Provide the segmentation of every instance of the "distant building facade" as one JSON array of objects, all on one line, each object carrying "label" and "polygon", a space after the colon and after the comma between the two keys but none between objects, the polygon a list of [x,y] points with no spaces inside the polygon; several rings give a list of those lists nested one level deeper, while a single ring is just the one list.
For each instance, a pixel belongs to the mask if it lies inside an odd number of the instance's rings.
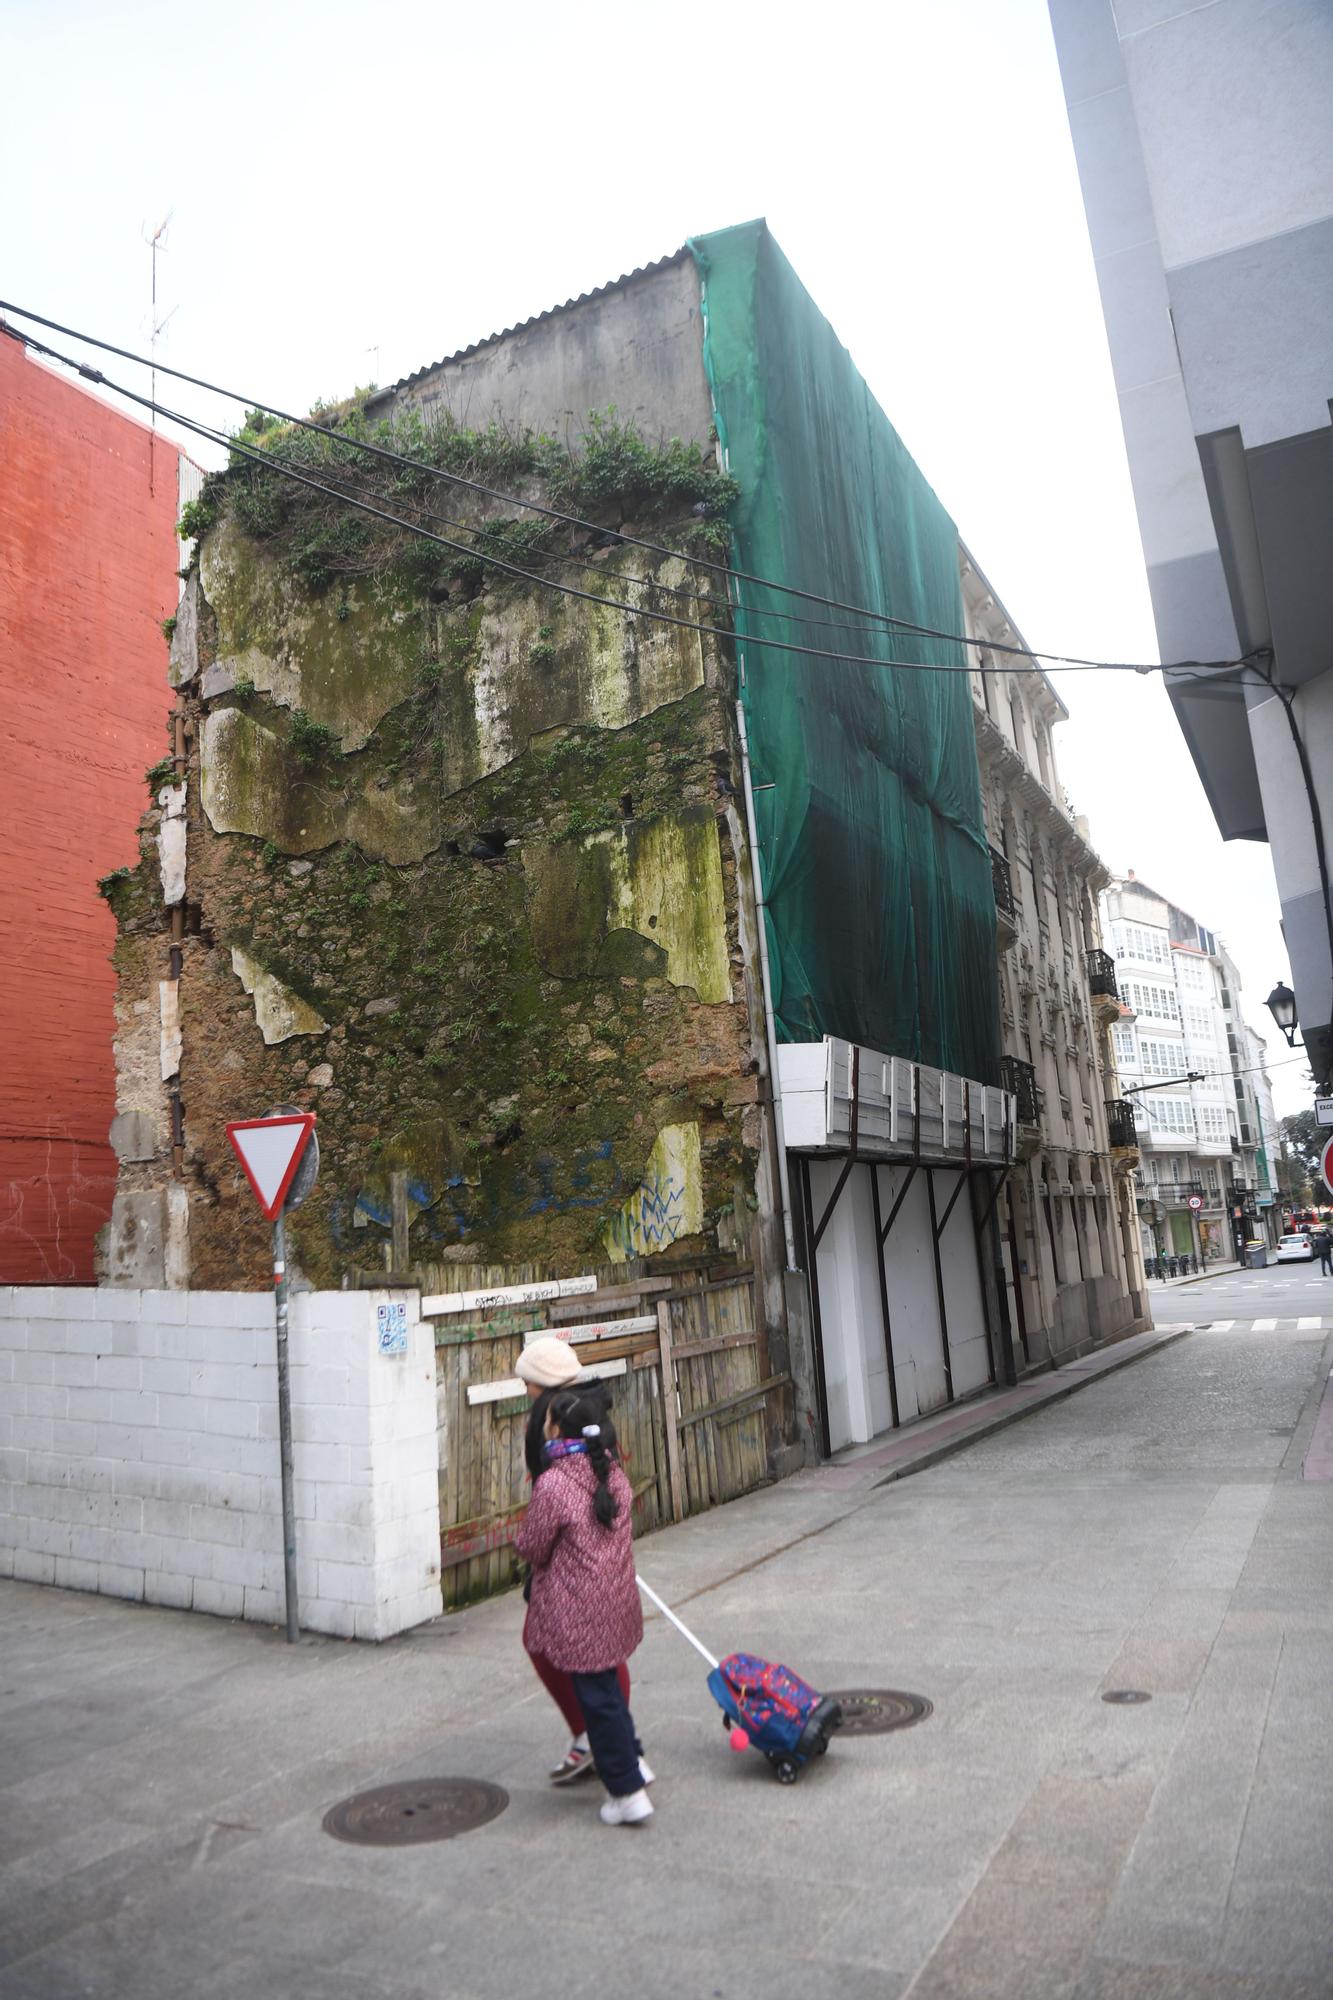
[{"label": "distant building facade", "polygon": [[1240,1015],[1238,970],[1218,936],[1131,873],[1110,883],[1103,894],[1103,927],[1116,967],[1122,1014],[1114,1032],[1118,1065],[1133,1104],[1142,1158],[1138,1205],[1143,1252],[1147,1258],[1194,1255],[1203,1263],[1238,1259],[1247,1241],[1275,1238],[1275,1175],[1262,1112],[1263,1044]]},{"label": "distant building facade", "polygon": [[[996,891],[1005,1079],[1019,1106],[1018,1153],[1002,1194],[1002,1236],[1016,1360],[1027,1366],[1060,1359],[1134,1327],[1145,1312],[1144,1271],[1134,1207],[1135,1130],[1120,1096],[1110,1030],[1119,1015],[1114,968],[1102,947],[1097,897],[1110,875],[1088,841],[1086,825],[1071,815],[1060,784],[1052,731],[1069,713],[1035,659],[1021,672],[989,670],[1023,663],[981,648],[972,677],[979,768]],[[1007,647],[1024,643],[986,579],[964,551],[961,577],[969,634]]]},{"label": "distant building facade", "polygon": [[19,339],[0,333],[0,698],[5,718],[0,757],[0,1037],[6,1052],[0,1091],[0,1283],[92,1282],[95,1237],[111,1214],[117,1162],[108,1136],[116,1106],[112,1047],[115,923],[97,888],[99,879],[138,860],[136,828],[144,803],[144,772],[166,752],[169,703],[162,622],[177,604],[182,557],[175,523],[198,475],[173,445],[27,354]]}]

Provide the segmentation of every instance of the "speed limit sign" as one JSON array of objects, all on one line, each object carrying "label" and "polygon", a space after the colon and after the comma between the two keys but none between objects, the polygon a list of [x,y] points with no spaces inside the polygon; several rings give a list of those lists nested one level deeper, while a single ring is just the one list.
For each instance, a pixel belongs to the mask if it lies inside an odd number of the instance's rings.
[{"label": "speed limit sign", "polygon": [[1196,1193],[1189,1196],[1187,1200],[1187,1206],[1193,1212],[1197,1212],[1202,1209],[1204,1204],[1202,1195]]}]

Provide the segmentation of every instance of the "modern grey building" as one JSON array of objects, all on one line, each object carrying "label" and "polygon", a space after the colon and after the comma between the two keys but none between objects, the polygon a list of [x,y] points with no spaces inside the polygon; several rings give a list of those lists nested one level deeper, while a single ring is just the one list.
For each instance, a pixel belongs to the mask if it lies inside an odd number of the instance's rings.
[{"label": "modern grey building", "polygon": [[1253,659],[1254,665],[1223,677],[1171,674],[1170,696],[1223,836],[1270,841],[1301,1028],[1319,1085],[1326,1083],[1333,1054],[1333,917],[1328,890],[1333,847],[1333,433],[1333,4],[1322,0],[1049,0],[1114,369],[1163,661]]}]

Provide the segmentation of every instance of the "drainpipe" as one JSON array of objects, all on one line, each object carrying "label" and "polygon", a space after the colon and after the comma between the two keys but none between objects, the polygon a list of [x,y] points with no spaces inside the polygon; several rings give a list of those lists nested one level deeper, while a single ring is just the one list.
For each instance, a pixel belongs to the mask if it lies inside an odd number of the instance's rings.
[{"label": "drainpipe", "polygon": [[738,699],[736,707],[751,867],[756,904],[762,996],[777,1158],[777,1167],[787,1272],[797,1271],[793,1220],[773,1007],[772,1003],[765,900],[755,812],[747,729],[743,703]]}]

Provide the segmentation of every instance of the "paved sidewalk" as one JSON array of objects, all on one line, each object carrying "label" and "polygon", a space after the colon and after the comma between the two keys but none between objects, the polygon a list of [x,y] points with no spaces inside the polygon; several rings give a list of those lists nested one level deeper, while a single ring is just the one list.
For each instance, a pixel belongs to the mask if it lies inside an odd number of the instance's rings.
[{"label": "paved sidewalk", "polygon": [[925,1469],[972,1443],[1069,1396],[1082,1388],[1192,1333],[1191,1322],[1148,1331],[1121,1340],[1052,1369],[1026,1377],[1012,1388],[990,1390],[916,1421],[885,1438],[843,1450],[827,1463],[794,1476],[797,1484],[836,1490],[878,1485]]},{"label": "paved sidewalk", "polygon": [[[894,1736],[845,1738],[793,1788],[780,1787],[756,1755],[729,1752],[694,1654],[656,1617],[634,1662],[636,1713],[658,1772],[656,1820],[643,1831],[602,1829],[595,1786],[554,1792],[544,1773],[563,1746],[558,1717],[521,1656],[518,1596],[479,1605],[376,1649],[317,1638],[288,1649],[277,1632],[21,1584],[0,1584],[0,1990],[7,2000],[443,2000],[503,2000],[546,1984],[577,2000],[624,1987],[642,2000],[1313,2000],[1333,1994],[1333,1483],[1302,1478],[1333,1350],[1326,1328],[1232,1326],[1169,1344],[914,1477],[842,1492],[793,1480],[643,1541],[643,1572],[718,1651],[740,1645],[789,1662],[828,1688],[896,1686],[931,1698],[931,1718]],[[340,1797],[380,1782],[461,1773],[506,1786],[508,1811],[467,1837],[413,1849],[354,1849],[324,1835],[320,1816]],[[1102,1693],[1128,1686],[1152,1695],[1142,1706],[1107,1706]]]}]

